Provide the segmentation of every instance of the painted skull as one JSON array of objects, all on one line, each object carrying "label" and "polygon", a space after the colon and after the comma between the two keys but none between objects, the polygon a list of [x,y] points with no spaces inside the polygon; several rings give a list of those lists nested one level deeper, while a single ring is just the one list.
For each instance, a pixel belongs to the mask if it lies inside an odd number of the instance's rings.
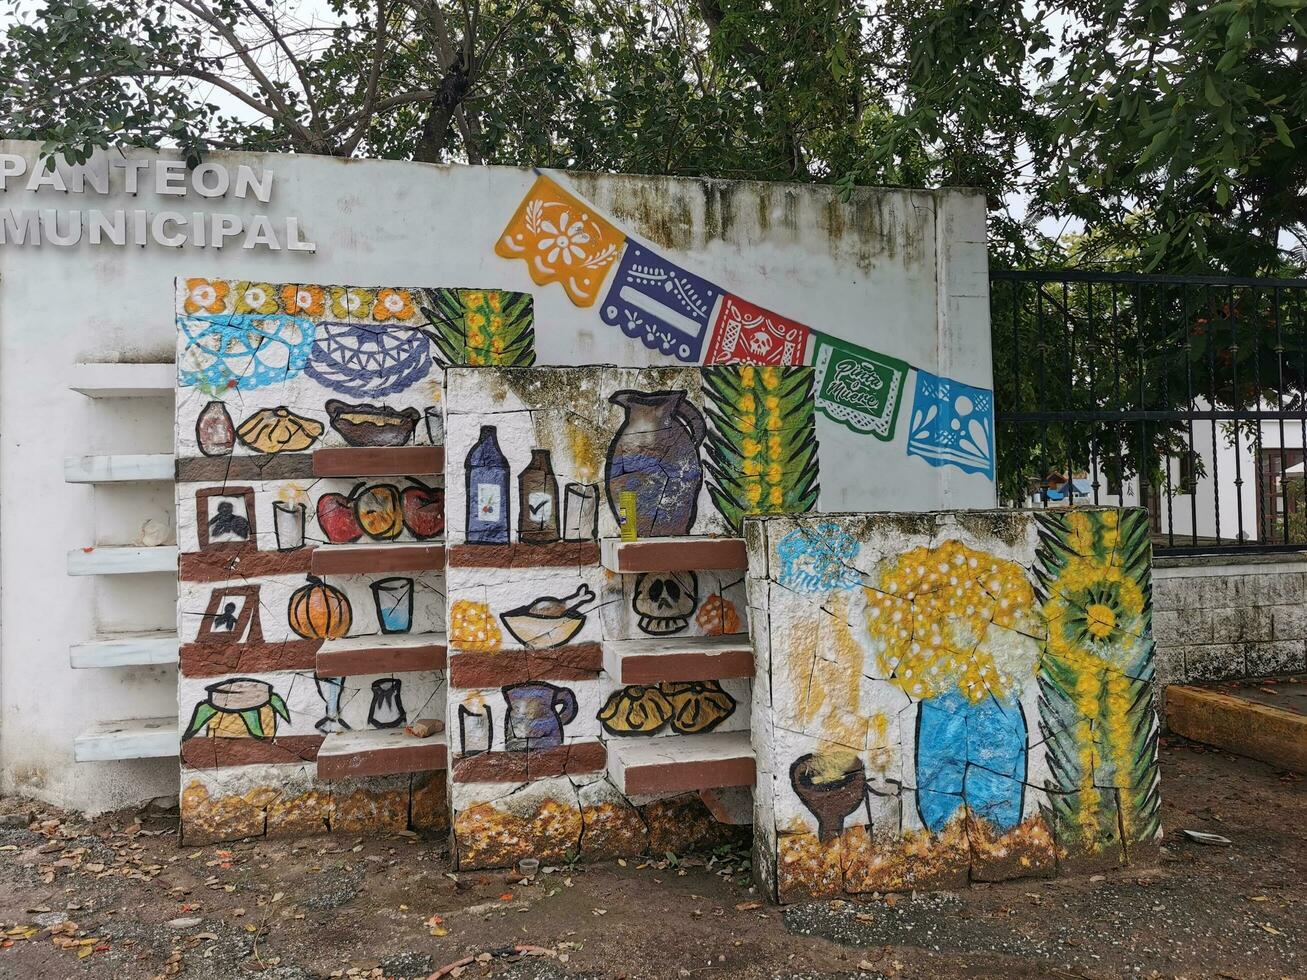
[{"label": "painted skull", "polygon": [[633,608],[639,616],[638,625],[643,632],[657,636],[673,634],[685,629],[698,601],[698,579],[693,571],[643,573],[636,579]]}]

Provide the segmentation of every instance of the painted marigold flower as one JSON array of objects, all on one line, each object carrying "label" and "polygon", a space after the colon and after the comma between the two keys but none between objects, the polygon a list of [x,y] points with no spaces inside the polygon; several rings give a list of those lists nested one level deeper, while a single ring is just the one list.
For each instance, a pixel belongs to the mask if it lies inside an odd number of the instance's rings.
[{"label": "painted marigold flower", "polygon": [[279,307],[276,292],[272,284],[264,283],[241,282],[237,284],[236,293],[235,312],[246,314],[269,314],[278,313]]},{"label": "painted marigold flower", "polygon": [[221,280],[211,280],[200,278],[191,278],[186,280],[187,294],[184,304],[185,313],[192,314],[203,312],[216,314],[224,311],[226,299],[230,288],[228,282]]},{"label": "painted marigold flower", "polygon": [[282,308],[289,314],[320,317],[325,311],[325,291],[321,285],[296,285],[290,284],[282,286],[281,293]]},{"label": "painted marigold flower", "polygon": [[342,320],[367,316],[372,308],[374,297],[373,291],[367,289],[332,286],[331,291],[331,308],[333,316]]},{"label": "painted marigold flower", "polygon": [[540,227],[544,234],[537,242],[537,248],[546,254],[546,261],[552,265],[560,260],[566,265],[570,265],[575,260],[583,260],[587,257],[583,246],[590,242],[590,236],[585,230],[585,225],[588,215],[582,214],[579,219],[573,220],[572,214],[567,210],[563,210],[556,221],[548,218],[541,220]]},{"label": "painted marigold flower", "polygon": [[391,319],[404,320],[412,318],[414,314],[414,307],[411,295],[407,290],[401,290],[390,288],[384,288],[379,291],[372,313],[374,319],[380,323]]}]

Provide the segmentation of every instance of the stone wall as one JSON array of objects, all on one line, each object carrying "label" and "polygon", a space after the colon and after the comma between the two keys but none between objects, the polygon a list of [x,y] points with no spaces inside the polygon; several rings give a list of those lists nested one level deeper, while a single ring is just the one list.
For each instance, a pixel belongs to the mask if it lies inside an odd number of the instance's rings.
[{"label": "stone wall", "polygon": [[1299,672],[1307,669],[1307,553],[1269,555],[1177,557],[1160,557],[1154,563],[1154,631],[1157,647],[1158,685]]},{"label": "stone wall", "polygon": [[1150,629],[1148,525],[1144,511],[1085,508],[1070,512],[1007,511],[778,517],[747,521],[749,615],[757,660],[753,712],[758,778],[755,790],[755,869],[760,885],[782,902],[849,893],[937,888],[1148,860],[1161,833]]}]

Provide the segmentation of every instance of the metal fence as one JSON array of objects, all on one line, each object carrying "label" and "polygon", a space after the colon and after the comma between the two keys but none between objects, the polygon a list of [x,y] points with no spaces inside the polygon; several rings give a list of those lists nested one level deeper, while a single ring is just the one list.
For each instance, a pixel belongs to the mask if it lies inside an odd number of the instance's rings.
[{"label": "metal fence", "polygon": [[991,301],[1000,500],[1012,506],[1068,507],[1098,503],[1148,506],[1156,549],[1161,553],[1293,549],[1307,546],[1307,464],[1307,280],[1132,275],[1061,271],[991,271]]}]

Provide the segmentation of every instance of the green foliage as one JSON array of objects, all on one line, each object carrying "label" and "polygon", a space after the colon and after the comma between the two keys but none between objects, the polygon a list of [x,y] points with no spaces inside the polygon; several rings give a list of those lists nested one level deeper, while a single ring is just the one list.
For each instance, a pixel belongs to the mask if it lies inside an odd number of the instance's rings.
[{"label": "green foliage", "polygon": [[205,700],[196,705],[189,723],[181,736],[183,740],[189,739],[205,728],[206,724],[219,712],[216,708]]},{"label": "green foliage", "polygon": [[705,390],[712,403],[707,412],[710,423],[706,444],[706,465],[710,497],[734,534],[740,533],[743,518],[751,514],[808,512],[815,506],[819,494],[812,369],[799,367],[760,367],[748,365],[719,365],[703,369]]}]

